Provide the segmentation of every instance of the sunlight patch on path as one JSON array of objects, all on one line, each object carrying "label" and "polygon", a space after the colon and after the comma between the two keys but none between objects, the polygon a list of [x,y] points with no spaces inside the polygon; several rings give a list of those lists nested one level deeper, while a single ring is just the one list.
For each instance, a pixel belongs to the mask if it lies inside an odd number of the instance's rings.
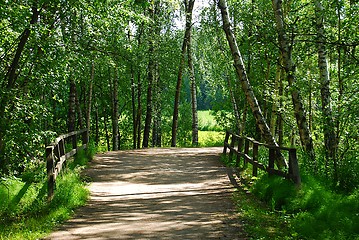
[{"label": "sunlight patch on path", "polygon": [[225,220],[233,211],[233,205],[231,199],[233,189],[227,177],[225,169],[219,162],[219,154],[222,148],[182,149],[169,148],[171,149],[151,149],[128,151],[109,152],[96,157],[87,173],[94,180],[89,187],[91,194],[91,198],[87,206],[79,210],[74,218],[69,221],[56,232],[50,235],[49,239],[184,239],[243,239],[237,237],[241,231],[236,227],[232,229],[225,225]]}]

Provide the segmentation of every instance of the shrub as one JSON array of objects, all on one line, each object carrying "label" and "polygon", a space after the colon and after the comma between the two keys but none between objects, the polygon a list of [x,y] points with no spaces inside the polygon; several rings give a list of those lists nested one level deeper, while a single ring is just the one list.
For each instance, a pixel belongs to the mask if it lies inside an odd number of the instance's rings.
[{"label": "shrub", "polygon": [[312,176],[304,174],[302,178],[303,182],[302,186],[300,190],[296,190],[293,184],[279,177],[269,177],[265,174],[252,186],[252,192],[270,205],[273,209],[280,210],[292,215],[291,226],[301,239],[359,239],[359,190],[356,191],[351,194],[345,195],[340,194],[333,191],[327,186]]}]

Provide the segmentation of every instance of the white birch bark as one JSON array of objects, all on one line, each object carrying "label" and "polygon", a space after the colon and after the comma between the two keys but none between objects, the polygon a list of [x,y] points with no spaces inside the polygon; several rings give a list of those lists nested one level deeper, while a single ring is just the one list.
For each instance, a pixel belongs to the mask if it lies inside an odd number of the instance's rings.
[{"label": "white birch bark", "polygon": [[[261,109],[255,96],[251,85],[248,79],[241,54],[237,45],[236,39],[231,29],[228,10],[226,0],[219,0],[218,6],[221,11],[223,26],[231,51],[234,62],[234,65],[241,84],[243,90],[246,96],[246,99],[249,105],[256,120],[256,123],[261,132],[262,136],[266,143],[271,145],[278,146],[277,142],[275,140],[272,135],[268,125],[262,113]],[[279,168],[286,165],[285,161],[281,158],[277,158],[276,164]]]},{"label": "white birch bark", "polygon": [[272,0],[273,11],[274,11],[276,25],[278,34],[278,38],[281,55],[283,62],[283,66],[286,72],[286,77],[291,90],[292,101],[293,103],[295,116],[297,124],[302,145],[304,149],[315,164],[315,156],[311,134],[309,128],[305,114],[305,111],[302,102],[302,100],[299,89],[295,85],[296,80],[295,77],[295,66],[292,60],[291,54],[291,50],[286,32],[285,31],[284,19],[282,9],[282,0]]},{"label": "white birch bark", "polygon": [[172,124],[172,130],[171,147],[175,147],[177,143],[177,137],[178,121],[179,105],[180,95],[182,83],[182,76],[185,63],[185,55],[187,48],[188,41],[192,26],[192,13],[194,5],[195,0],[184,0],[185,7],[186,11],[186,26],[185,33],[182,45],[181,54],[177,79],[176,91],[175,95],[174,108]]},{"label": "white birch bark", "polygon": [[337,146],[337,143],[335,131],[335,123],[334,123],[331,105],[330,82],[327,59],[325,42],[324,23],[324,9],[320,0],[315,0],[316,18],[317,40],[318,54],[318,58],[319,78],[321,85],[321,90],[322,112],[324,120],[323,128],[324,136],[324,141],[326,153],[327,161],[333,161],[336,168],[336,162],[335,158]]}]

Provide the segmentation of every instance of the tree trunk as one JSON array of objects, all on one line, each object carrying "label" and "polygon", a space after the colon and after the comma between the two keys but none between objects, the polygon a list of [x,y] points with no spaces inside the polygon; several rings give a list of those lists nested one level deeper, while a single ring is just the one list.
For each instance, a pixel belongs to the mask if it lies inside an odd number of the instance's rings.
[{"label": "tree trunk", "polygon": [[77,118],[77,124],[79,129],[83,129],[83,122],[82,111],[79,98],[78,95],[79,95],[77,91],[77,88],[75,91],[75,100],[76,104]]},{"label": "tree trunk", "polygon": [[240,136],[244,134],[246,129],[247,114],[248,112],[248,103],[246,102],[244,103],[244,107],[243,111],[241,124],[242,128],[240,129],[238,130],[240,130],[239,133]]},{"label": "tree trunk", "polygon": [[74,80],[72,79],[71,78],[70,83],[69,100],[68,119],[68,132],[71,132],[75,130],[76,116],[76,84]]},{"label": "tree trunk", "polygon": [[141,127],[142,111],[141,96],[142,91],[141,86],[142,86],[141,81],[141,75],[140,70],[138,70],[137,83],[138,87],[137,92],[137,115],[136,120],[137,120],[136,124],[137,128],[137,148],[140,148],[141,142]]},{"label": "tree trunk", "polygon": [[[141,102],[142,92],[141,74],[141,70],[142,69],[138,68],[137,73],[137,106],[136,123],[137,141],[137,148],[139,149],[141,146],[141,134],[142,106]],[[138,46],[141,46],[141,39],[143,31],[143,25],[140,25],[139,29],[139,33],[137,37]],[[138,58],[141,56],[137,56]]]},{"label": "tree trunk", "polygon": [[278,111],[278,102],[279,96],[278,96],[280,80],[281,80],[281,68],[279,63],[277,63],[276,70],[275,82],[274,87],[273,95],[272,100],[272,105],[271,114],[270,127],[273,137],[275,137],[277,119]]},{"label": "tree trunk", "polygon": [[153,111],[154,115],[153,118],[152,139],[152,146],[155,147],[161,147],[162,136],[161,127],[161,120],[162,116],[161,111],[161,84],[159,74],[159,66],[156,59],[156,61],[154,71],[153,93]]},{"label": "tree trunk", "polygon": [[105,135],[106,139],[107,149],[109,152],[111,149],[110,142],[110,138],[107,125],[108,121],[108,117],[106,111],[104,111],[104,121]]},{"label": "tree trunk", "polygon": [[95,117],[95,142],[96,148],[99,144],[99,118],[98,107],[96,103],[95,108],[96,106]]},{"label": "tree trunk", "polygon": [[149,138],[151,126],[152,116],[152,96],[153,98],[152,93],[154,69],[154,61],[153,57],[154,53],[154,44],[151,39],[149,46],[149,53],[150,57],[148,65],[148,78],[147,76],[148,81],[147,94],[146,109],[146,113],[145,124],[143,142],[142,147],[144,148],[148,148],[149,144]]},{"label": "tree trunk", "polygon": [[134,78],[135,78],[134,73],[133,64],[131,61],[131,68],[130,66],[131,72],[131,96],[132,112],[132,116],[133,134],[132,138],[133,142],[133,148],[136,149],[137,133],[137,121],[136,116],[137,118],[136,109],[136,99]]},{"label": "tree trunk", "polygon": [[329,89],[330,85],[330,80],[328,68],[325,43],[324,24],[324,9],[320,1],[316,0],[315,2],[316,10],[316,21],[317,35],[318,57],[318,61],[319,75],[321,86],[321,91],[322,111],[324,122],[323,127],[325,148],[326,154],[327,162],[332,161],[336,166],[336,157],[337,143],[335,129],[335,123],[334,123],[331,105],[331,94]]},{"label": "tree trunk", "polygon": [[93,88],[94,74],[95,66],[94,61],[92,61],[91,70],[91,76],[89,85],[88,102],[87,110],[86,115],[86,126],[90,135],[91,125],[91,117],[92,99]]},{"label": "tree trunk", "polygon": [[[232,54],[234,62],[235,69],[241,83],[242,88],[246,96],[247,101],[252,110],[252,112],[256,120],[256,123],[266,143],[270,145],[278,146],[278,145],[273,137],[264,117],[261,110],[256,97],[253,91],[249,81],[246,74],[242,57],[237,45],[235,36],[231,30],[229,17],[226,0],[219,0],[218,6],[221,11],[223,26]],[[278,167],[286,166],[284,159],[278,157],[276,163]]]},{"label": "tree trunk", "polygon": [[172,130],[171,147],[175,147],[177,143],[177,137],[178,121],[179,105],[180,95],[182,83],[182,77],[185,61],[185,55],[187,47],[187,44],[189,36],[192,26],[192,13],[195,0],[184,0],[186,12],[186,26],[185,33],[182,45],[181,54],[181,56],[177,78],[177,82],[175,96],[174,106],[173,119],[172,126]]},{"label": "tree trunk", "polygon": [[283,62],[283,66],[286,72],[286,76],[291,92],[292,100],[294,108],[295,117],[296,119],[301,141],[303,147],[306,152],[313,162],[314,166],[316,165],[313,143],[305,114],[305,111],[302,103],[302,99],[299,90],[295,85],[296,80],[295,77],[295,66],[292,60],[291,55],[291,48],[285,31],[282,8],[282,0],[272,0],[272,4],[275,17],[276,24],[281,55]]},{"label": "tree trunk", "polygon": [[198,146],[198,122],[197,101],[197,88],[193,64],[192,53],[191,44],[192,40],[191,35],[191,31],[188,36],[187,50],[188,60],[188,66],[190,78],[191,98],[192,119],[192,145],[194,146]]},{"label": "tree trunk", "polygon": [[[284,136],[283,127],[283,119],[283,115],[282,110],[278,112],[277,119],[277,126],[278,142],[279,146],[283,146],[283,134]],[[282,67],[281,69],[280,78],[278,93],[280,98],[279,101],[279,108],[282,109],[283,107],[283,91],[284,87],[283,80],[284,71]]]},{"label": "tree trunk", "polygon": [[119,110],[118,101],[118,70],[116,65],[115,70],[115,72],[113,80],[112,99],[113,104],[112,107],[112,149],[113,151],[117,151],[119,148],[119,137],[118,130],[119,132],[118,123]]},{"label": "tree trunk", "polygon": [[153,87],[155,75],[155,38],[156,22],[155,15],[157,8],[157,2],[152,2],[149,8],[149,17],[153,20],[154,24],[152,24],[150,31],[149,41],[148,43],[149,47],[148,54],[149,57],[147,78],[148,84],[147,90],[146,109],[145,127],[144,128],[143,141],[142,148],[149,148],[149,140],[151,128],[152,119],[153,115]]}]

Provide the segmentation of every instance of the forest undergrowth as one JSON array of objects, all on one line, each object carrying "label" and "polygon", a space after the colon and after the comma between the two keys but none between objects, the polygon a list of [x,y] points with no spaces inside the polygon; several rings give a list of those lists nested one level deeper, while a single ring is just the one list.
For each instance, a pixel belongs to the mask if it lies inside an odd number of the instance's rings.
[{"label": "forest undergrowth", "polygon": [[78,152],[74,159],[69,161],[66,167],[56,180],[56,191],[53,200],[49,203],[47,200],[47,190],[46,167],[44,163],[40,163],[36,168],[30,169],[20,177],[3,177],[0,181],[0,212],[0,239],[39,239],[43,237],[52,230],[55,226],[71,217],[75,209],[85,204],[89,196],[89,192],[86,187],[86,182],[81,175],[81,170],[85,168],[88,162],[93,156],[95,152],[94,146],[87,150]]},{"label": "forest undergrowth", "polygon": [[[301,171],[302,183],[301,188],[297,188],[292,182],[277,176],[269,176],[263,172],[257,177],[251,177],[251,166],[241,172],[241,176],[244,182],[241,188],[234,196],[238,212],[243,219],[245,231],[251,234],[252,239],[329,239],[337,240],[354,239],[359,239],[359,190],[357,189],[350,192],[341,192],[326,180],[305,171]],[[226,161],[223,157],[225,164],[234,164]]]}]

